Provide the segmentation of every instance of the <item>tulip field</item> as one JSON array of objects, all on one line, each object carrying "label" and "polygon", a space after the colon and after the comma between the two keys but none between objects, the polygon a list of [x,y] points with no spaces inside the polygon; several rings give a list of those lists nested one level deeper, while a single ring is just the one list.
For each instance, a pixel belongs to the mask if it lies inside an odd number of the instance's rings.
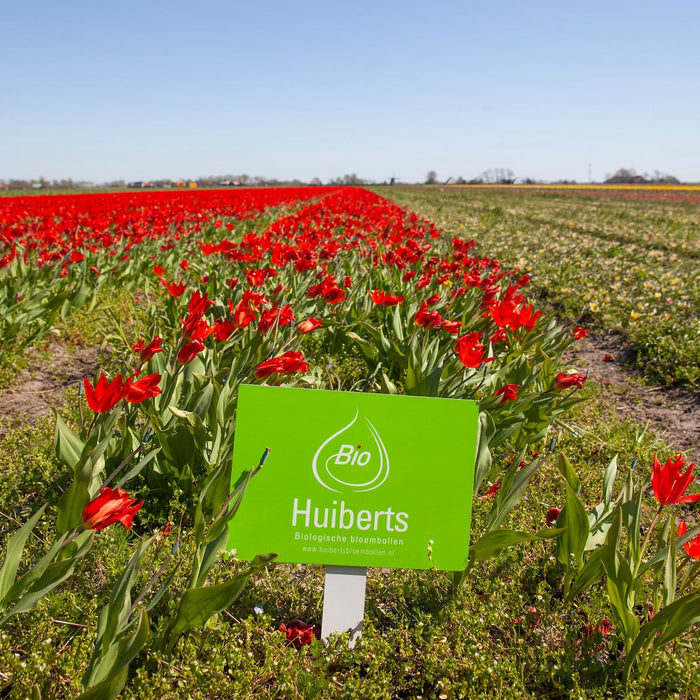
[{"label": "tulip field", "polygon": [[441,192],[417,188],[400,190],[392,194],[397,202],[429,217],[448,233],[473,238],[505,265],[520,268],[531,276],[539,300],[558,306],[558,313],[614,333],[631,343],[637,366],[652,381],[663,383],[679,382],[696,390],[700,387],[700,221],[698,214],[700,190],[699,186],[647,188],[531,188],[519,190],[511,188],[448,188]]},{"label": "tulip field", "polygon": [[[15,411],[0,417],[0,698],[214,698],[699,697],[700,495],[691,458],[636,424],[613,416],[594,379],[566,358],[591,329],[613,332],[631,347],[647,381],[696,389],[700,380],[697,202],[690,197],[629,198],[570,192],[520,193],[430,188],[306,187],[0,196],[0,395],[12,395],[61,349],[65,374],[90,351],[90,369],[64,386],[50,413],[34,421]],[[284,454],[261,443],[257,463],[233,464],[239,386],[249,384],[471,400],[479,404],[470,547],[462,571],[369,569],[363,636],[353,648],[343,634],[320,640],[324,568],[277,563],[272,551],[243,562],[229,546],[228,531],[251,483]],[[416,489],[434,476],[431,464],[414,464]],[[270,415],[267,429],[272,435],[286,416]]]}]

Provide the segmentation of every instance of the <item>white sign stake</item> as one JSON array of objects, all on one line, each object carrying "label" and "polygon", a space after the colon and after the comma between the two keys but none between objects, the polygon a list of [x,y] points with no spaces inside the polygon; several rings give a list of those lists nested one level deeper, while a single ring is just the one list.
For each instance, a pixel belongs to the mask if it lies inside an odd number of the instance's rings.
[{"label": "white sign stake", "polygon": [[350,632],[349,646],[354,647],[356,639],[360,637],[364,615],[364,608],[366,581],[366,567],[330,566],[326,567],[321,637],[324,641],[330,634]]}]

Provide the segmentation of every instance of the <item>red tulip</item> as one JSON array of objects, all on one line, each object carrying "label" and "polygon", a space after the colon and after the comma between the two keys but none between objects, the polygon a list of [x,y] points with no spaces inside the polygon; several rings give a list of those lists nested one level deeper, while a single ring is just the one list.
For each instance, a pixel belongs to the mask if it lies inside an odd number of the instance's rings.
[{"label": "red tulip", "polygon": [[480,366],[484,358],[484,346],[479,342],[483,333],[473,332],[457,339],[454,345],[454,351],[458,356],[462,364],[466,367],[475,369]]},{"label": "red tulip", "polygon": [[687,464],[679,455],[668,459],[664,466],[660,463],[655,452],[653,459],[653,463],[651,475],[651,483],[656,498],[661,505],[666,505],[677,503],[695,502],[700,500],[700,494],[683,495],[693,480],[692,474],[695,464],[690,464],[684,472],[680,471]]},{"label": "red tulip", "polygon": [[290,325],[295,322],[295,318],[292,309],[289,304],[285,304],[280,309],[278,301],[270,309],[266,309],[261,315],[258,325],[258,331],[261,333],[266,333],[272,328],[278,326]]},{"label": "red tulip", "polygon": [[546,515],[546,523],[548,527],[555,524],[561,512],[561,509],[553,506],[548,511]]},{"label": "red tulip", "polygon": [[114,523],[121,522],[127,530],[131,527],[134,515],[142,506],[143,502],[133,505],[136,499],[131,497],[128,493],[120,489],[112,489],[108,487],[100,488],[100,494],[84,507],[82,514],[82,524],[85,529],[101,530]]},{"label": "red tulip", "polygon": [[346,294],[344,290],[338,287],[333,287],[328,290],[322,294],[322,298],[330,304],[335,304],[345,300]]},{"label": "red tulip", "polygon": [[181,318],[182,324],[182,333],[185,338],[190,341],[195,340],[202,342],[213,332],[213,326],[210,326],[205,319],[200,316],[194,316],[190,315],[184,322]]},{"label": "red tulip", "polygon": [[136,343],[132,344],[132,349],[140,354],[140,360],[141,364],[144,364],[156,354],[162,352],[161,344],[164,338],[157,336],[146,347],[144,340],[140,339]]},{"label": "red tulip", "polygon": [[204,349],[204,345],[198,340],[193,340],[185,344],[180,351],[177,358],[179,363],[186,364],[192,361],[196,355]]},{"label": "red tulip", "polygon": [[587,379],[586,375],[574,373],[563,373],[556,376],[554,380],[554,389],[561,390],[574,386],[578,388],[582,388],[583,384]]},{"label": "red tulip", "polygon": [[166,287],[171,296],[175,297],[179,297],[185,292],[186,288],[186,284],[183,282],[176,282],[168,283],[165,279],[161,277],[160,280],[161,284]]},{"label": "red tulip", "polygon": [[[696,559],[700,559],[700,533],[697,536],[684,544],[683,547],[689,557]],[[687,524],[682,520],[678,528],[678,536],[681,536],[687,532]]]},{"label": "red tulip", "polygon": [[161,389],[158,385],[161,379],[161,374],[155,373],[133,382],[129,378],[124,387],[124,397],[128,403],[138,403],[154,397],[161,393]]},{"label": "red tulip", "polygon": [[104,413],[110,411],[123,396],[123,383],[122,374],[118,375],[109,383],[102,371],[94,388],[88,381],[87,377],[84,377],[84,387],[86,399],[90,409],[98,413]]},{"label": "red tulip", "polygon": [[431,329],[440,326],[442,322],[442,318],[438,311],[429,311],[427,301],[424,301],[415,316],[414,321],[416,325]]},{"label": "red tulip", "polygon": [[323,325],[321,320],[314,317],[311,317],[298,323],[296,326],[297,331],[302,334],[306,334],[320,327]]},{"label": "red tulip", "polygon": [[257,365],[254,373],[256,378],[261,379],[266,378],[275,373],[286,374],[308,370],[308,365],[305,361],[302,353],[293,351],[288,351],[279,356],[272,358]]},{"label": "red tulip", "polygon": [[214,321],[213,334],[216,339],[217,340],[222,342],[228,340],[234,333],[235,329],[230,319],[226,319],[222,320],[218,319]]},{"label": "red tulip", "polygon": [[496,496],[500,488],[500,481],[495,481],[485,494],[479,497],[482,500],[488,500]]},{"label": "red tulip", "polygon": [[256,319],[255,313],[248,302],[241,301],[232,311],[234,328],[243,329]]},{"label": "red tulip", "polygon": [[461,321],[444,319],[441,324],[441,329],[449,333],[454,335],[459,333],[462,324]]},{"label": "red tulip", "polygon": [[520,385],[516,384],[507,384],[495,390],[493,394],[495,396],[500,396],[502,397],[499,405],[507,401],[512,401],[517,398],[517,390],[520,389]]},{"label": "red tulip", "polygon": [[372,301],[377,305],[384,305],[388,306],[401,304],[405,296],[392,295],[381,290],[376,289],[369,292]]},{"label": "red tulip", "polygon": [[300,620],[296,619],[291,621],[286,625],[281,623],[279,630],[285,633],[287,641],[292,643],[298,648],[310,643],[316,636],[317,632],[316,627],[303,622]]},{"label": "red tulip", "polygon": [[585,337],[589,334],[589,330],[577,326],[574,330],[572,334],[574,338],[574,339],[579,340]]}]

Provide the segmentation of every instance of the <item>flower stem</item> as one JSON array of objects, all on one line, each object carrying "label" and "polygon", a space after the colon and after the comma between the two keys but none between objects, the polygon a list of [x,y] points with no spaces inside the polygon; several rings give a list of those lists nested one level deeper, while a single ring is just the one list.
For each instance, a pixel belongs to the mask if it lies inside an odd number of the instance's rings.
[{"label": "flower stem", "polygon": [[[663,504],[661,504],[657,510],[655,514],[651,524],[647,532],[645,537],[640,551],[638,569],[644,559],[644,554],[648,544],[650,538],[656,526],[658,519],[660,516],[663,509]],[[637,573],[635,572],[635,578]]]}]

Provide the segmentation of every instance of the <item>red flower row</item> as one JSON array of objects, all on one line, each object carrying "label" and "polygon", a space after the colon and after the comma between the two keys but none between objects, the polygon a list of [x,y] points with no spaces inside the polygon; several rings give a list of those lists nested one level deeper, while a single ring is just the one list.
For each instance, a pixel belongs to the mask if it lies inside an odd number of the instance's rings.
[{"label": "red flower row", "polygon": [[109,411],[123,398],[130,403],[139,403],[160,394],[161,390],[158,385],[162,375],[155,373],[144,377],[136,381],[132,380],[136,373],[124,380],[121,374],[116,376],[110,383],[105,375],[102,371],[94,387],[85,376],[84,381],[84,388],[86,398],[89,408],[97,413],[104,413]]}]

